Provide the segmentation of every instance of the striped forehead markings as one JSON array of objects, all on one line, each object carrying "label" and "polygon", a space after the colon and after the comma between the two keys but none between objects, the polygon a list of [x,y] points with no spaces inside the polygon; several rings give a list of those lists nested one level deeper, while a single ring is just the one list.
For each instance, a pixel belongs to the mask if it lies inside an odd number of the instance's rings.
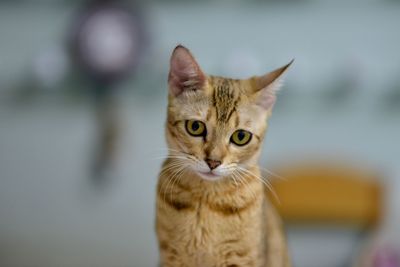
[{"label": "striped forehead markings", "polygon": [[233,80],[220,78],[219,80],[214,79],[214,85],[213,104],[216,110],[217,121],[227,123],[236,109],[236,107],[238,100],[238,94],[235,90],[235,85]]}]

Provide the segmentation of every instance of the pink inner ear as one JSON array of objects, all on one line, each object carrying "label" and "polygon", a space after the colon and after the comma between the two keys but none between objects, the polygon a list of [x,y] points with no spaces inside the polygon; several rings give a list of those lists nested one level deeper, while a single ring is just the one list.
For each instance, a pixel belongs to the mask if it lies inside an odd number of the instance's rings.
[{"label": "pink inner ear", "polygon": [[192,90],[199,89],[203,84],[205,80],[205,76],[200,69],[197,63],[193,57],[187,49],[179,45],[174,51],[171,58],[170,67],[169,80],[168,78],[170,89],[172,94],[176,96],[180,94],[185,90]]},{"label": "pink inner ear", "polygon": [[171,62],[171,68],[169,76],[169,83],[172,89],[177,91],[174,93],[178,94],[182,92],[184,90],[185,86],[188,86],[191,80],[195,81],[196,77],[196,73],[194,70],[196,67],[191,64],[191,62],[183,62],[179,60],[175,60]]},{"label": "pink inner ear", "polygon": [[[271,94],[268,91],[267,93],[263,92],[262,93],[259,98],[257,102],[257,104],[267,110],[271,110],[273,107],[276,101],[276,96]],[[262,89],[265,90],[267,89]]]}]

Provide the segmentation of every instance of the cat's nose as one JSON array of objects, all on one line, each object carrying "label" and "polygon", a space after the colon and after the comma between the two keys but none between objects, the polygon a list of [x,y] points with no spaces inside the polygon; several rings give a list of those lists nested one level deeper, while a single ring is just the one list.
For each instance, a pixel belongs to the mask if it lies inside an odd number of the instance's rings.
[{"label": "cat's nose", "polygon": [[205,161],[209,167],[211,171],[212,170],[216,168],[220,165],[221,165],[221,161],[213,160],[209,159],[205,159]]}]

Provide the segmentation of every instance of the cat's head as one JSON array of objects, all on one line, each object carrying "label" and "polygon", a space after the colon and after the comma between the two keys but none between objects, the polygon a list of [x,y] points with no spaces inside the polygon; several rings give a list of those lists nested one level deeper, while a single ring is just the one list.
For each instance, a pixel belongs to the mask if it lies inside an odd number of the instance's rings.
[{"label": "cat's head", "polygon": [[267,122],[275,102],[280,79],[291,63],[262,76],[255,76],[248,79],[232,79],[206,75],[201,69],[189,50],[182,46],[177,46],[172,53],[168,80],[169,88],[169,100],[166,131],[166,135],[170,153],[169,157],[173,159],[183,168],[188,169],[202,178],[209,180],[215,180],[242,172],[257,163],[265,132],[267,128]]}]

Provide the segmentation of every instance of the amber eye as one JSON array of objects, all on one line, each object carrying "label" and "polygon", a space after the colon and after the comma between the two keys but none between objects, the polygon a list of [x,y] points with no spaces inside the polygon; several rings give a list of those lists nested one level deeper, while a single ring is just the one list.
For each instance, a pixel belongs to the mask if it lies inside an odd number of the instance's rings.
[{"label": "amber eye", "polygon": [[249,143],[252,137],[252,133],[249,132],[245,130],[236,130],[232,135],[230,139],[231,142],[239,146],[243,146]]},{"label": "amber eye", "polygon": [[188,133],[193,136],[205,136],[206,134],[206,127],[204,123],[200,121],[192,120],[187,120],[185,125]]}]

